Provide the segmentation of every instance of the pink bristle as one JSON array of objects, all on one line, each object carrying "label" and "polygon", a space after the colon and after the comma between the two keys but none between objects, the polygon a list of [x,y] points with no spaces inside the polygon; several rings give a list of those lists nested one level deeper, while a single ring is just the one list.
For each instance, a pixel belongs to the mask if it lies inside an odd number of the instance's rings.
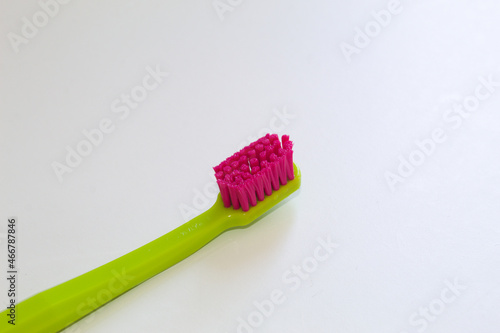
[{"label": "pink bristle", "polygon": [[294,178],[293,169],[293,143],[289,140],[289,136],[283,134],[281,143],[277,134],[267,134],[221,162],[218,166],[214,167],[215,174],[218,185],[221,192],[221,197],[225,207],[232,205],[235,210],[241,207],[243,211],[247,211],[251,206],[255,206],[258,202],[264,200],[266,195],[271,195],[273,191],[278,190],[281,185],[287,184],[287,181]]},{"label": "pink bristle", "polygon": [[286,165],[287,175],[290,180],[294,180],[293,161],[293,143],[292,141],[288,141],[283,145],[285,149],[286,162]]},{"label": "pink bristle", "polygon": [[249,202],[247,194],[247,192],[243,186],[239,186],[237,192],[238,199],[240,204],[243,211],[248,211],[249,207]]},{"label": "pink bristle", "polygon": [[262,145],[266,146],[270,144],[270,140],[268,138],[264,137],[264,138],[259,139],[259,141]]},{"label": "pink bristle", "polygon": [[245,164],[241,165],[239,170],[242,172],[246,173],[245,174],[249,172],[250,170],[250,168],[248,164]]},{"label": "pink bristle", "polygon": [[265,194],[269,196],[270,195],[272,194],[272,189],[271,174],[271,170],[269,169],[263,169],[265,170],[261,170],[260,174],[262,175],[263,187]]},{"label": "pink bristle", "polygon": [[249,159],[247,155],[242,155],[239,160],[240,161],[238,161],[240,165],[244,164],[248,164],[248,161]]},{"label": "pink bristle", "polygon": [[287,161],[285,157],[282,157],[276,162],[278,167],[278,172],[281,185],[286,185],[287,183]]},{"label": "pink bristle", "polygon": [[278,158],[276,154],[272,153],[270,157],[270,161],[278,166],[277,169],[278,176],[280,181],[280,184],[283,185],[287,184],[287,173],[286,164],[285,166],[286,159],[282,156]]},{"label": "pink bristle", "polygon": [[235,153],[230,157],[231,159],[231,161],[235,161],[239,159],[240,155],[240,154],[241,153],[237,152]]},{"label": "pink bristle", "polygon": [[264,200],[265,196],[264,189],[264,185],[263,178],[261,174],[257,174],[254,178],[254,183],[257,196],[257,199],[260,201]]},{"label": "pink bristle", "polygon": [[259,156],[259,161],[266,161],[267,159],[267,155],[266,151],[261,151],[258,156]]},{"label": "pink bristle", "polygon": [[259,145],[258,143],[255,147],[255,150],[257,154],[257,156],[260,156],[261,152],[264,150],[264,146],[263,145],[259,143]]},{"label": "pink bristle", "polygon": [[275,140],[277,141],[273,141],[272,145],[273,147],[273,153],[276,154],[277,154],[278,150],[279,149],[281,148],[281,144],[279,140]]},{"label": "pink bristle", "polygon": [[236,172],[235,170],[234,175],[234,181],[236,185],[240,185],[243,181],[243,179],[237,170]]},{"label": "pink bristle", "polygon": [[255,206],[257,203],[256,189],[255,186],[256,186],[254,181],[252,180],[247,180],[249,181],[245,181],[244,186],[243,184],[244,190],[247,192],[249,203],[250,201],[250,205]]},{"label": "pink bristle", "polygon": [[280,186],[279,173],[279,167],[277,162],[274,162],[269,164],[269,169],[271,172],[271,182],[273,189],[274,190],[278,190]]},{"label": "pink bristle", "polygon": [[292,150],[288,150],[286,154],[286,167],[287,175],[288,179],[293,180],[294,178],[293,159],[293,152]]},{"label": "pink bristle", "polygon": [[238,186],[234,185],[229,185],[229,193],[231,201],[231,203],[234,209],[239,209],[240,205],[239,206],[238,195]]},{"label": "pink bristle", "polygon": [[256,158],[256,151],[254,149],[250,149],[252,150],[249,150],[248,155],[249,159]]},{"label": "pink bristle", "polygon": [[252,173],[254,173],[254,168],[259,166],[259,161],[258,159],[254,157],[255,158],[251,158],[249,162],[250,164],[251,170],[252,168]]},{"label": "pink bristle", "polygon": [[265,147],[266,155],[266,160],[268,160],[270,156],[273,152],[273,146],[269,145]]},{"label": "pink bristle", "polygon": [[218,180],[217,183],[219,187],[221,195],[224,205],[226,208],[231,206],[231,202],[230,198],[229,191],[227,183],[221,180]]},{"label": "pink bristle", "polygon": [[216,172],[221,171],[223,171],[224,167],[227,165],[224,160],[223,162],[221,162],[218,166],[214,167],[214,171]]}]

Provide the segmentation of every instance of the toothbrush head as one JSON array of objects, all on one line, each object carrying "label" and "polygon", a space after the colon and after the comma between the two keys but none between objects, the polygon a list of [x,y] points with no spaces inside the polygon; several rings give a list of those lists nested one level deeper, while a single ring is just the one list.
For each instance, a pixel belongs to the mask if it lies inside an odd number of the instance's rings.
[{"label": "toothbrush head", "polygon": [[232,206],[236,211],[241,208],[243,212],[247,212],[252,207],[257,205],[260,200],[266,202],[266,206],[275,204],[275,199],[280,198],[276,203],[300,187],[300,172],[293,162],[293,144],[288,135],[283,135],[280,142],[278,134],[267,134],[229,157],[214,168],[216,178],[220,191],[222,202],[226,208]]}]

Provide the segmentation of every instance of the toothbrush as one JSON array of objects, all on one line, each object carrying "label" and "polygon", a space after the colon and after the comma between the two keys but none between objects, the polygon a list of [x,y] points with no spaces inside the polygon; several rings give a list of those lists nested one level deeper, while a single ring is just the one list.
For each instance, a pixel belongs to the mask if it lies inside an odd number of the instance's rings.
[{"label": "toothbrush", "polygon": [[283,135],[281,143],[277,134],[268,134],[240,150],[214,168],[215,175],[220,192],[214,205],[206,211],[178,228],[139,248],[106,264],[52,288],[37,294],[15,305],[14,325],[8,322],[12,317],[12,309],[8,308],[0,314],[0,332],[37,333],[58,332],[127,291],[190,256],[226,230],[248,226],[300,187],[301,179],[300,171],[293,162],[293,144],[288,135]]}]

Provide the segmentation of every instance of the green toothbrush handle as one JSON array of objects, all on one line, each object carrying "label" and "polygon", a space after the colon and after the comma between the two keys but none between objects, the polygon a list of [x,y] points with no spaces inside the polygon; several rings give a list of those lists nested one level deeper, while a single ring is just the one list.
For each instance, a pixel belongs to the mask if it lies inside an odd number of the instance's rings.
[{"label": "green toothbrush handle", "polygon": [[301,180],[301,172],[294,163],[294,171],[295,179],[291,180],[247,212],[224,207],[220,193],[215,203],[210,209],[169,233],[129,253],[91,271],[33,296],[16,305],[16,314],[15,325],[8,324],[9,309],[0,313],[0,333],[47,333],[59,331],[132,288],[181,261],[197,251],[223,232],[233,228],[247,226],[266,213],[291,194],[300,188]]},{"label": "green toothbrush handle", "polygon": [[82,275],[33,296],[16,305],[16,325],[8,324],[7,310],[1,313],[0,332],[27,332],[31,333],[40,332],[57,332],[132,288],[181,261],[198,250],[227,229],[234,226],[229,223],[234,222],[233,209],[225,209],[219,197],[212,208],[167,234],[127,254]]}]

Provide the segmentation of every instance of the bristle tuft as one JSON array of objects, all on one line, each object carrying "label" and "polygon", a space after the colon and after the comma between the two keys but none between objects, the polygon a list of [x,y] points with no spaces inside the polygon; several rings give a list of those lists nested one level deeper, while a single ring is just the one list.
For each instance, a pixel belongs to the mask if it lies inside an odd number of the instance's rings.
[{"label": "bristle tuft", "polygon": [[287,184],[288,180],[294,179],[293,158],[293,144],[288,135],[283,135],[280,143],[278,134],[267,134],[234,154],[214,168],[216,179],[220,190],[223,203],[225,207],[233,206],[234,210],[241,207],[243,211],[248,211],[250,206],[254,206],[260,201],[264,200],[266,195],[271,195],[273,191],[279,190],[280,186]]}]

